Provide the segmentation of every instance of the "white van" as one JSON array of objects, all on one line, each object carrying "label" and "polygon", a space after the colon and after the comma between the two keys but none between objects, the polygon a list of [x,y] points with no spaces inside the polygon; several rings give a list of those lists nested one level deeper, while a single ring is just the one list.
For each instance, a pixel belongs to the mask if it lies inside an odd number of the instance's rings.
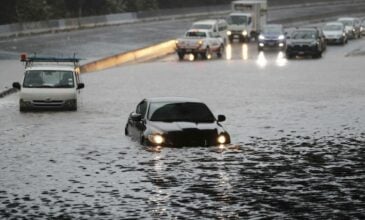
[{"label": "white van", "polygon": [[16,82],[13,83],[13,88],[20,90],[19,97],[19,108],[21,112],[32,110],[48,110],[59,109],[75,111],[77,110],[77,99],[80,89],[84,88],[84,84],[80,82],[79,71],[79,67],[78,65],[79,59],[75,58],[70,58],[28,57],[22,54],[21,61],[25,62],[25,72],[23,78],[22,83]]},{"label": "white van", "polygon": [[207,30],[211,32],[212,32],[214,37],[219,37],[223,38],[225,45],[228,41],[228,38],[227,33],[228,23],[223,19],[212,19],[208,20],[204,20],[198,21],[193,23],[191,29],[194,29]]}]

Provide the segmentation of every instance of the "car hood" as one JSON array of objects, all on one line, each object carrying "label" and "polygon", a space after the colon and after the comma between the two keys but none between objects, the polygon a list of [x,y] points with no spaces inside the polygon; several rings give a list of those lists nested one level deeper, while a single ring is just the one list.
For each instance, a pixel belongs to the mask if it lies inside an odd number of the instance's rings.
[{"label": "car hood", "polygon": [[217,132],[221,130],[223,130],[221,126],[215,122],[211,123],[204,123],[184,122],[151,122],[151,121],[148,123],[151,129],[157,132],[165,133],[172,132],[180,131],[182,132],[188,130],[217,130]]},{"label": "car hood", "polygon": [[297,45],[310,45],[316,42],[315,40],[311,39],[293,39],[289,40],[288,44]]},{"label": "car hood", "polygon": [[351,31],[355,28],[352,26],[345,26],[345,30],[347,31]]},{"label": "car hood", "polygon": [[342,35],[343,32],[341,31],[323,31],[323,32],[325,36],[332,35]]}]

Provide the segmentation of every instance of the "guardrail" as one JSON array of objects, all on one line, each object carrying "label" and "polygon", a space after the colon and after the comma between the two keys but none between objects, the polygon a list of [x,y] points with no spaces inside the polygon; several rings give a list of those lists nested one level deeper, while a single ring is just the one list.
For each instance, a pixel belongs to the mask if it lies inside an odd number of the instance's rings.
[{"label": "guardrail", "polygon": [[[149,12],[123,13],[100,16],[98,16],[53,20],[36,22],[18,23],[14,24],[0,25],[0,38],[6,38],[27,35],[65,31],[111,25],[118,25],[131,23],[142,22],[165,20],[192,18],[198,19],[203,17],[222,16],[228,13],[230,9],[230,5],[218,5],[216,6],[204,7],[188,8],[176,9],[160,10]],[[318,7],[329,4],[329,0],[319,0],[319,2],[315,2],[295,4],[296,1],[292,0],[290,1],[290,5],[283,5],[270,7],[270,10],[280,10],[293,8],[314,7]],[[335,4],[340,5],[345,5],[363,3],[363,0],[339,0],[335,1],[331,1],[331,5]]]}]

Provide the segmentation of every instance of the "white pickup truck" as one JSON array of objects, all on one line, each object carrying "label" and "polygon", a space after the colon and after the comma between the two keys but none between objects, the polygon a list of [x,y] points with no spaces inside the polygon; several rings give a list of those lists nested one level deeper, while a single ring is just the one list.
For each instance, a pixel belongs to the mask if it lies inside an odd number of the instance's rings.
[{"label": "white pickup truck", "polygon": [[210,31],[199,29],[191,29],[185,33],[184,37],[180,38],[176,40],[176,50],[179,60],[183,60],[186,54],[193,54],[195,59],[198,55],[203,59],[210,59],[213,53],[216,53],[217,57],[221,58],[224,52],[224,42],[223,38],[218,36],[214,36],[212,32]]}]

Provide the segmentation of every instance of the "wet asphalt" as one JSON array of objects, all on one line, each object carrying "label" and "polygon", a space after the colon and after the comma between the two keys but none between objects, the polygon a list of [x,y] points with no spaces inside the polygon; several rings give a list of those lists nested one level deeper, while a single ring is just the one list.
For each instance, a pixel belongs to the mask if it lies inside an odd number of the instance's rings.
[{"label": "wet asphalt", "polygon": [[[352,41],[346,46],[329,46],[322,59],[300,58],[288,61],[277,51],[258,52],[255,43],[242,45],[235,42],[222,59],[202,60],[178,62],[176,55],[145,63],[120,67],[81,76],[87,87],[81,92],[78,112],[37,112],[21,114],[18,110],[18,95],[14,94],[0,99],[0,218],[5,219],[344,219],[365,219],[365,95],[364,56],[351,53],[365,46],[365,38]],[[142,98],[157,96],[185,96],[198,98],[205,102],[216,115],[225,113],[227,120],[224,125],[231,135],[233,145],[223,147],[171,148],[144,148],[123,135],[126,118]],[[8,66],[7,71],[16,72],[23,67],[17,61],[2,60],[2,65]]]}]

